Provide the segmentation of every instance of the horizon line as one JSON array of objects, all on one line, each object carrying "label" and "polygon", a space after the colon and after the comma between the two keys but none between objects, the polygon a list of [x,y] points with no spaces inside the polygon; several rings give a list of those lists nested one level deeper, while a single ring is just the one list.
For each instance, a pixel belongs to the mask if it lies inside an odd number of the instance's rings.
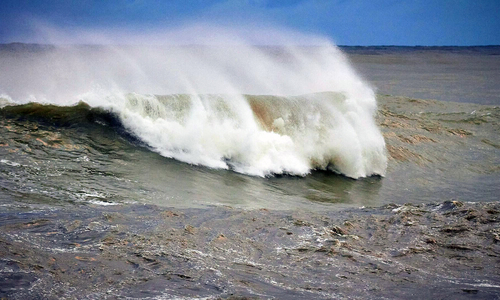
[{"label": "horizon line", "polygon": [[[1,42],[0,46],[15,45],[45,46],[228,46],[223,44],[218,45],[202,44],[180,44],[176,45],[174,44],[129,44],[125,43],[115,44],[111,44],[83,43],[49,43],[27,42]],[[461,48],[472,47],[500,47],[500,44],[486,44],[464,45],[423,45],[419,44],[413,45],[406,45],[384,44],[362,45],[336,44],[331,43],[338,47],[403,47],[426,48],[449,47]],[[324,45],[288,44],[250,44],[250,46],[287,46],[316,47],[320,47]],[[233,46],[237,46],[237,44]]]}]

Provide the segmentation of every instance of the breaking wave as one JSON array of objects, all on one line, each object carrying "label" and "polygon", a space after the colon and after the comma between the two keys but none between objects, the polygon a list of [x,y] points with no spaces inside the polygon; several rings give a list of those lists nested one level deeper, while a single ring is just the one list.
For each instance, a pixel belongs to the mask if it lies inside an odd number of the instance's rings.
[{"label": "breaking wave", "polygon": [[[162,155],[192,164],[225,169],[257,176],[269,176],[275,174],[307,175],[312,169],[331,170],[353,178],[385,174],[387,162],[384,139],[375,123],[376,101],[374,93],[355,73],[342,53],[332,44],[310,47],[283,46],[277,47],[260,47],[238,44],[230,47],[214,46],[139,47],[135,46],[80,46],[4,49],[0,52],[0,65],[4,71],[0,77],[0,93],[4,94],[3,105],[37,102],[44,104],[37,109],[54,116],[80,101],[86,102],[73,107],[87,113],[95,107],[110,113],[128,132]],[[67,122],[76,122],[83,116],[75,114]]]},{"label": "breaking wave", "polygon": [[101,108],[93,108],[82,102],[75,106],[59,106],[34,103],[5,107],[0,110],[4,117],[29,118],[45,124],[60,126],[81,126],[96,124],[111,126],[120,132],[124,129],[162,155],[192,164],[232,170],[250,175],[263,176],[279,174],[305,175],[314,169],[329,170],[354,178],[376,174],[383,175],[386,167],[385,144],[370,116],[351,103],[341,94],[327,92],[291,97],[240,95],[194,95],[182,94],[161,96],[130,94],[124,96],[122,107],[109,107],[108,111]]}]

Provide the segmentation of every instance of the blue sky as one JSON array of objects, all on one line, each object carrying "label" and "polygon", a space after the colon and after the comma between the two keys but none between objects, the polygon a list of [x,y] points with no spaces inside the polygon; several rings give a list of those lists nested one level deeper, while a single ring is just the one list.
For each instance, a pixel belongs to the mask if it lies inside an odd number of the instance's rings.
[{"label": "blue sky", "polygon": [[[125,36],[128,31],[136,34],[181,28],[195,24],[211,24],[226,28],[261,28],[261,34],[267,28],[283,28],[308,34],[325,36],[340,45],[500,45],[500,0],[416,0],[412,1],[394,0],[289,0],[173,0],[169,1],[151,0],[82,0],[78,1],[58,0],[37,1],[19,0],[1,0],[0,5],[0,43],[19,42],[54,42],[41,33],[40,28],[49,28],[63,32],[67,36],[78,36],[85,32],[99,32],[104,31],[112,35],[114,30]],[[72,42],[80,42],[76,37]]]}]

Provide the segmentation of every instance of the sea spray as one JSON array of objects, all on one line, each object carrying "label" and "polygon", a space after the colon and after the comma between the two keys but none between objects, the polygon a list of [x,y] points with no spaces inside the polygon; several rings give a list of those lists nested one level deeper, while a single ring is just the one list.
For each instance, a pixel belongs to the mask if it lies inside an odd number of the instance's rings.
[{"label": "sea spray", "polygon": [[238,39],[231,42],[226,38],[225,44],[190,46],[73,46],[50,47],[12,52],[3,50],[0,61],[3,72],[0,76],[0,91],[19,103],[31,101],[67,105],[83,101],[94,107],[103,107],[114,112],[131,133],[162,155],[190,163],[216,168],[231,169],[242,173],[260,176],[279,174],[305,175],[314,169],[328,169],[355,178],[376,174],[384,175],[387,163],[384,140],[374,121],[376,102],[373,91],[355,73],[342,53],[327,41],[315,46],[253,46]]}]

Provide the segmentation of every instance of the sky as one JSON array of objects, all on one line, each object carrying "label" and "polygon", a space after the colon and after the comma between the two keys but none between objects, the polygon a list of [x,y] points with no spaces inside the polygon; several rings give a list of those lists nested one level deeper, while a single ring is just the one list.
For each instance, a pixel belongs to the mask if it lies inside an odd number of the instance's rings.
[{"label": "sky", "polygon": [[[255,43],[274,43],[278,32],[287,32],[290,40],[295,40],[299,43],[314,43],[314,39],[306,39],[307,35],[324,37],[339,45],[420,45],[429,46],[456,45],[460,46],[475,45],[500,45],[500,0],[320,0],[154,0],[82,0],[78,1],[58,0],[1,0],[0,5],[0,43],[22,42],[43,43],[103,43],[107,40],[119,43],[133,36],[155,36],[156,41],[163,39],[196,34],[210,39],[210,33],[222,29],[237,29],[240,33],[259,36]],[[139,43],[149,41],[144,38],[135,40]],[[161,35],[162,31],[171,34]]]}]

